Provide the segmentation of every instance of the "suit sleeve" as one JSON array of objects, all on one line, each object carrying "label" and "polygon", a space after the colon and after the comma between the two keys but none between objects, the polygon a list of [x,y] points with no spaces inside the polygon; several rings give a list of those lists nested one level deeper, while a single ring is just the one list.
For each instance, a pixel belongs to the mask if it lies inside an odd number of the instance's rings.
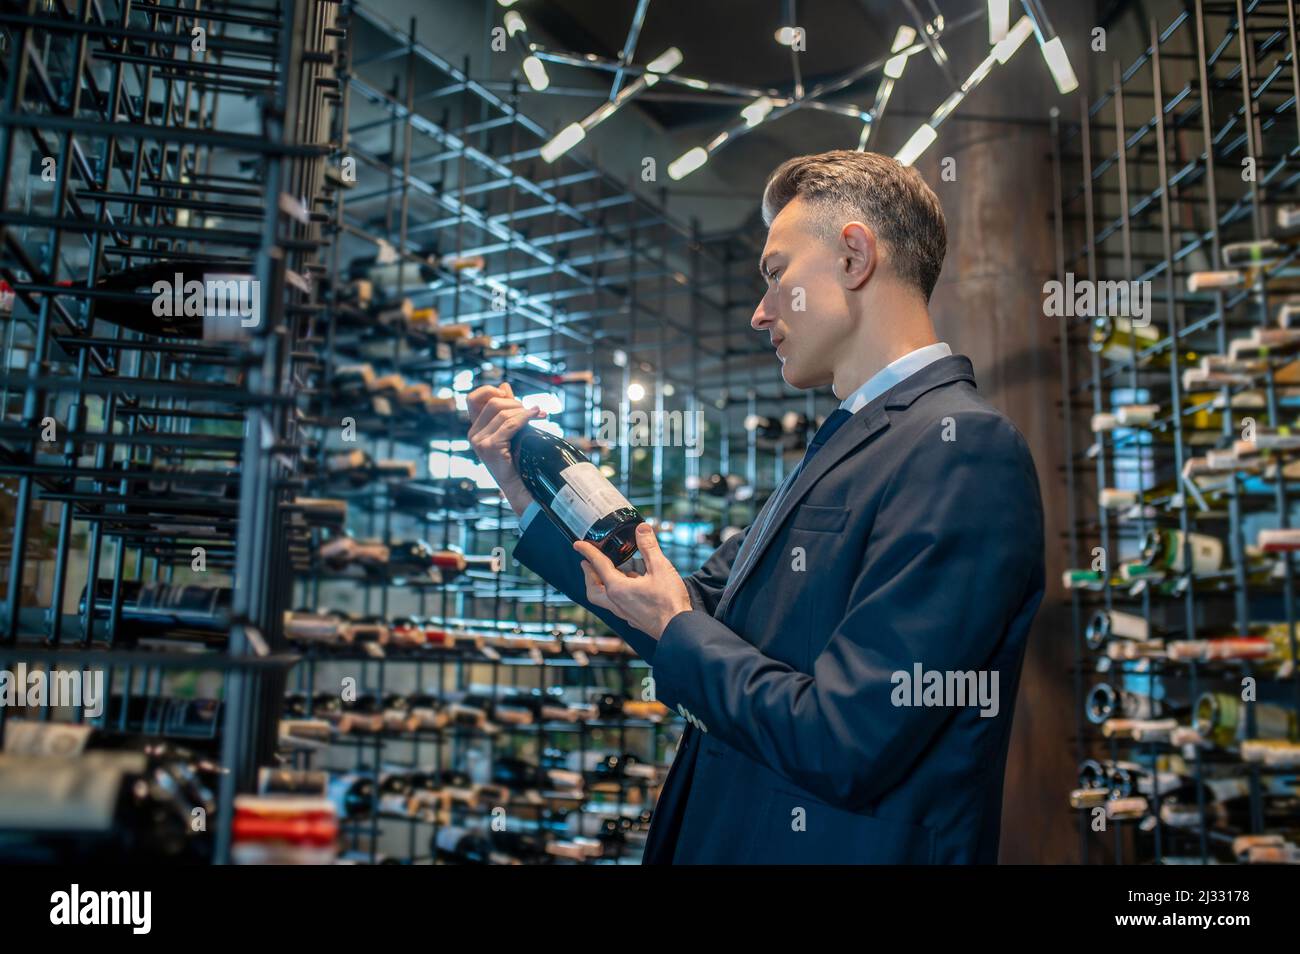
[{"label": "suit sleeve", "polygon": [[926,670],[971,671],[989,666],[1011,623],[1042,584],[1042,504],[1032,460],[1020,434],[1002,417],[981,412],[957,418],[956,440],[913,449],[886,485],[864,553],[857,567],[815,567],[816,551],[808,553],[808,569],[790,586],[816,585],[816,573],[854,572],[847,609],[808,674],[769,657],[711,616],[695,611],[680,612],[664,629],[653,664],[658,695],[668,706],[683,705],[717,738],[831,804],[853,810],[867,809],[903,778],[953,712],[953,708],[896,705],[902,673],[912,674],[917,663]]},{"label": "suit sleeve", "polygon": [[[586,598],[586,583],[581,568],[582,559],[573,548],[569,538],[544,513],[529,521],[514,552],[515,558],[574,602],[582,606],[604,622],[647,662],[652,664],[656,649],[656,639],[615,615],[588,602]],[[716,610],[739,548],[748,530],[730,538],[712,554],[700,570],[683,578],[694,610],[710,615]]]}]

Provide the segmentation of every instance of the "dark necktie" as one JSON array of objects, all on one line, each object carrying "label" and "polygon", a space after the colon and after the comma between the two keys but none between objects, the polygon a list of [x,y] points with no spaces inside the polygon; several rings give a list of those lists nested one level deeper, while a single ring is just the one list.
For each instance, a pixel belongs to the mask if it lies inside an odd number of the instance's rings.
[{"label": "dark necktie", "polygon": [[840,427],[852,417],[852,413],[843,408],[836,408],[824,421],[815,434],[807,449],[800,467],[805,467],[811,458],[831,437]]}]

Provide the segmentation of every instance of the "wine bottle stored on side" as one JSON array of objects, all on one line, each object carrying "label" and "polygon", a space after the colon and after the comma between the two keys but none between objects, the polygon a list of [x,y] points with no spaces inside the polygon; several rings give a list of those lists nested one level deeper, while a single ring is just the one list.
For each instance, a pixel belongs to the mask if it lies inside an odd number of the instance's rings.
[{"label": "wine bottle stored on side", "polygon": [[561,438],[531,426],[525,426],[512,438],[511,451],[524,486],[550,518],[574,541],[585,540],[595,545],[617,567],[628,560],[636,550],[636,526],[644,520],[631,504],[576,447]]}]

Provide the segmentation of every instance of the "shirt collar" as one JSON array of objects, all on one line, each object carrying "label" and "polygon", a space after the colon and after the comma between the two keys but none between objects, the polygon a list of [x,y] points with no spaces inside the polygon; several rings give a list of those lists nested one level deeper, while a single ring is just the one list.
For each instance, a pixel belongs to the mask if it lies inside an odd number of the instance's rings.
[{"label": "shirt collar", "polygon": [[855,413],[867,404],[933,362],[952,354],[951,348],[943,341],[915,350],[895,360],[879,371],[846,397],[839,406],[851,413]]}]

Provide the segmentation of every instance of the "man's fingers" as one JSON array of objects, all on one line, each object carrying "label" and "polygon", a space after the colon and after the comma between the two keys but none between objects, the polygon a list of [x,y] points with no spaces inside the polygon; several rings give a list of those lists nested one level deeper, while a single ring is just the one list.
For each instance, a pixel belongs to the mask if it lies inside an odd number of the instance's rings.
[{"label": "man's fingers", "polygon": [[643,522],[637,526],[636,537],[637,546],[645,563],[647,572],[653,573],[666,569],[676,572],[662,551],[658,543],[657,538],[651,526]]},{"label": "man's fingers", "polygon": [[596,546],[586,541],[577,541],[574,545],[578,552],[592,567],[597,576],[606,587],[619,582],[624,578],[617,571],[613,564]]},{"label": "man's fingers", "polygon": [[500,424],[503,418],[513,412],[530,410],[513,399],[497,397],[490,400],[469,430],[468,435],[471,440],[477,437],[485,437],[491,434]]},{"label": "man's fingers", "polygon": [[511,407],[518,406],[518,402],[503,397],[498,394],[490,396],[482,402],[468,431],[468,435],[471,439],[484,429],[489,426],[498,414]]},{"label": "man's fingers", "polygon": [[491,398],[502,396],[513,398],[513,394],[502,394],[502,390],[492,385],[483,385],[469,392],[466,400],[468,409],[471,415],[477,416]]},{"label": "man's fingers", "polygon": [[521,407],[499,413],[493,423],[487,426],[481,434],[479,439],[485,444],[491,444],[497,442],[507,442],[519,430],[531,420],[545,413],[536,408]]},{"label": "man's fingers", "polygon": [[614,610],[608,599],[606,588],[589,564],[585,561],[580,564],[586,581],[586,594],[589,601],[600,608]]}]

